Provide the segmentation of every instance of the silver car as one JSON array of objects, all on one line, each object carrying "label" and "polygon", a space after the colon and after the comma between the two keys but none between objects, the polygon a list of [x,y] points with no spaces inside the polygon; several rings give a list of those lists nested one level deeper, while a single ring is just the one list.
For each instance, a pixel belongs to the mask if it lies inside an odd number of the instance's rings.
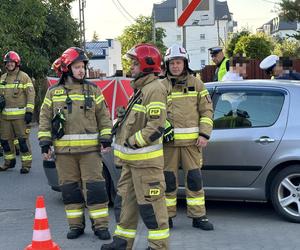
[{"label": "silver car", "polygon": [[[218,83],[214,82],[205,84],[213,100],[215,112],[214,117],[214,127],[209,144],[203,153],[204,157],[204,162],[202,170],[207,199],[219,199],[253,201],[271,201],[276,211],[287,220],[300,223],[300,97],[300,82],[269,80],[247,80]],[[112,153],[103,155],[104,169],[104,175],[107,181],[107,188],[111,198],[114,198],[117,183],[120,171],[114,167]],[[50,185],[54,189],[59,190],[55,165],[50,168],[44,168]],[[184,176],[181,170],[179,179],[182,193],[184,182]]]}]

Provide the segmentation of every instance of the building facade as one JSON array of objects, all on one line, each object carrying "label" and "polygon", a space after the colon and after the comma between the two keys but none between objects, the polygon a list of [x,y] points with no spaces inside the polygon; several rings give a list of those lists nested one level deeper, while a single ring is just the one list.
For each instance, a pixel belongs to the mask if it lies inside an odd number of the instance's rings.
[{"label": "building facade", "polygon": [[262,25],[261,27],[257,28],[257,32],[263,32],[268,35],[275,36],[273,37],[287,38],[292,35],[297,34],[298,31],[300,31],[300,23],[295,21],[293,22],[288,22],[279,17],[275,17],[277,18],[274,18],[268,22]]},{"label": "building facade", "polygon": [[89,68],[91,71],[98,72],[103,76],[114,76],[117,70],[122,70],[121,55],[121,45],[119,40],[108,39],[104,41],[86,42],[86,50],[90,58],[89,64]]},{"label": "building facade", "polygon": [[[230,13],[227,2],[223,2],[215,1],[215,18],[214,25],[202,26],[195,25],[186,27],[186,48],[190,56],[190,67],[194,70],[198,70],[211,63],[210,54],[209,56],[208,48],[215,46],[224,46],[228,38],[229,33],[233,32],[233,28],[238,24],[232,20],[232,13]],[[175,43],[183,45],[183,28],[177,26],[177,21],[178,17],[177,15],[176,0],[167,0],[159,4],[154,4],[152,14],[154,15],[155,27],[160,27],[165,29],[166,35],[164,39],[164,44],[168,47]]]}]

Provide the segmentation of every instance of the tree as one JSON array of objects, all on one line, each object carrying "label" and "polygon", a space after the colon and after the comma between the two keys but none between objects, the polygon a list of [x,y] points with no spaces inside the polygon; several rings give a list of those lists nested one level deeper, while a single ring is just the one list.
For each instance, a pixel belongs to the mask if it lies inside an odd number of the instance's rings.
[{"label": "tree", "polygon": [[231,57],[230,58],[234,56],[234,51],[237,43],[241,38],[241,37],[245,36],[249,36],[250,35],[250,31],[245,29],[241,31],[236,33],[233,33],[230,38],[226,48],[226,53],[227,57]]},{"label": "tree", "polygon": [[267,56],[270,55],[274,47],[271,39],[264,34],[262,33],[258,33],[260,34],[253,34],[246,36],[242,36],[237,43],[235,48],[234,50],[234,54],[238,54],[246,56],[247,58],[254,59],[259,59],[261,60]]},{"label": "tree", "polygon": [[288,39],[285,39],[284,41],[280,43],[276,43],[274,50],[274,54],[278,55],[279,56],[284,57],[299,58],[300,56],[300,42]]},{"label": "tree", "polygon": [[[118,39],[121,42],[122,46],[122,55],[123,55],[130,49],[136,45],[140,43],[153,43],[152,38],[152,33],[153,29],[152,20],[150,16],[139,16],[134,24],[127,26],[124,30],[122,34]],[[165,54],[166,49],[165,45],[163,43],[163,38],[166,37],[165,30],[161,28],[156,28],[156,40],[155,44],[160,50],[163,56],[164,52]],[[129,70],[129,64],[127,60],[122,59],[123,68],[127,71]]]},{"label": "tree", "polygon": [[[282,0],[279,4],[280,8],[279,15],[282,17],[286,20],[291,22],[296,21],[300,22],[300,0]],[[300,40],[300,32],[298,31],[297,30],[297,34],[291,35],[288,36],[291,37],[292,37],[298,40]]]},{"label": "tree", "polygon": [[[16,51],[21,57],[21,68],[35,79],[36,97],[37,108],[35,109],[38,113],[39,107],[43,99],[46,88],[44,81],[46,75],[53,61],[67,48],[78,44],[79,31],[79,27],[75,20],[71,17],[71,10],[70,3],[74,0],[0,0],[0,55],[2,56],[10,50]],[[0,66],[4,64],[0,59]]]},{"label": "tree", "polygon": [[12,0],[0,0],[1,7],[0,10],[0,54],[3,55],[10,50],[14,50],[20,54],[22,62],[22,68],[31,76],[35,78],[41,78],[46,75],[51,64],[67,47],[72,46],[78,37],[79,32],[77,22],[71,17],[70,10],[70,3],[74,0],[50,0],[46,1],[34,0],[24,0],[20,1]]}]

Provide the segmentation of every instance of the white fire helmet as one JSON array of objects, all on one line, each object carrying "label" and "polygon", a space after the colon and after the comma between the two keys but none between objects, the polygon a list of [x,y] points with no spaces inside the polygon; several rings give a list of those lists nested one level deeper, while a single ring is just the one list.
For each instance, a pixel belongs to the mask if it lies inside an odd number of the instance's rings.
[{"label": "white fire helmet", "polygon": [[172,46],[168,48],[165,54],[164,61],[167,62],[173,59],[179,59],[181,58],[187,60],[188,63],[189,61],[189,56],[186,50],[186,49],[181,46],[177,44],[173,44]]}]

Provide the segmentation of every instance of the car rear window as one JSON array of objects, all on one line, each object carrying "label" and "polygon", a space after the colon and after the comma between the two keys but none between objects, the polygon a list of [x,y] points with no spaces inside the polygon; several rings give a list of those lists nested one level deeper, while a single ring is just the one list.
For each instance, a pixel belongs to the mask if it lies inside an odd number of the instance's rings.
[{"label": "car rear window", "polygon": [[278,118],[283,105],[285,96],[284,93],[278,91],[258,90],[244,90],[240,91],[231,91],[219,93],[215,102],[214,125],[214,129],[230,129],[239,128],[262,127],[272,126]]}]

